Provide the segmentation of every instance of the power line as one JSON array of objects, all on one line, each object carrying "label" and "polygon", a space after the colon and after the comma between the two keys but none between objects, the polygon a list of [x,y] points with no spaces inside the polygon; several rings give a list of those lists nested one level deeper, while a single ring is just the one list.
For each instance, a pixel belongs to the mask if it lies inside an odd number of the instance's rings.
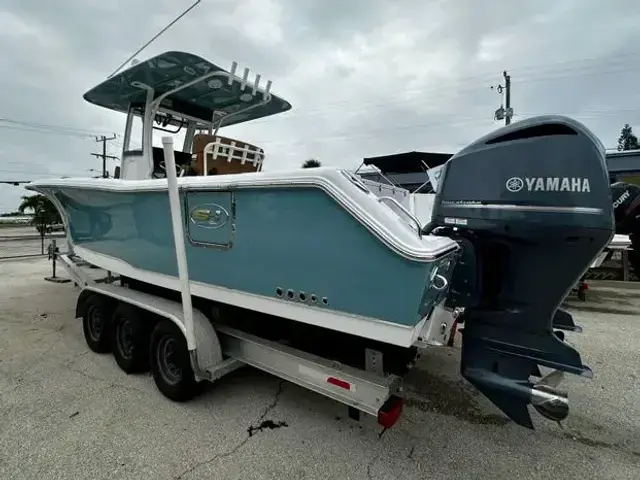
[{"label": "power line", "polygon": [[[548,74],[566,72],[587,73],[595,73],[605,75],[621,73],[627,73],[631,70],[635,70],[640,66],[634,67],[624,64],[619,65],[622,69],[616,70],[602,68],[612,63],[617,64],[623,61],[627,61],[631,58],[640,58],[639,53],[628,53],[609,56],[606,60],[595,65],[585,65],[580,68],[579,64],[598,61],[599,57],[589,57],[581,59],[561,61],[544,64],[533,65],[512,69],[518,73],[519,83],[531,82],[564,78],[568,78],[572,76],[562,75],[548,76]],[[477,91],[477,87],[469,86],[470,81],[475,80],[477,84],[488,82],[494,74],[487,73],[473,76],[462,76],[452,80],[444,87],[440,85],[428,88],[403,89],[403,93],[411,92],[423,95],[430,92],[439,97],[443,96],[443,89],[450,89],[458,93],[462,91]],[[12,119],[0,118],[0,121],[16,123],[39,127],[43,127],[73,131],[91,136],[103,133],[64,126],[40,124],[32,122],[25,122]],[[343,100],[341,101],[324,103],[324,107],[331,107],[336,105],[352,103],[352,100]],[[381,103],[373,102],[358,102],[359,105],[384,105],[392,103],[388,101]],[[299,113],[295,111],[286,113],[288,118]],[[537,75],[525,75],[529,71],[534,71]],[[553,68],[555,66],[570,65],[566,68]],[[457,85],[467,85],[464,89],[456,88]],[[305,113],[311,113],[319,109],[311,110],[307,109]],[[387,97],[393,101],[395,96]],[[578,66],[569,66],[578,64]]]},{"label": "power line", "polygon": [[34,128],[30,128],[17,126],[4,125],[0,125],[0,129],[16,131],[30,132],[35,133],[56,135],[68,137],[72,137],[84,139],[91,138],[92,135],[85,134],[81,134],[69,132],[46,130]]},{"label": "power line", "polygon": [[[33,168],[30,170],[32,171],[20,170],[8,169],[0,166],[0,173],[11,173],[20,175],[33,173]],[[40,164],[32,164],[28,166],[33,167],[47,169],[47,166]],[[45,171],[47,172],[42,172],[46,175],[57,175],[60,173],[58,172]],[[59,174],[62,175],[67,175],[65,174]]]},{"label": "power line", "polygon": [[[0,118],[0,128],[12,130],[19,130],[32,132],[52,134],[84,138],[91,138],[100,133],[94,131],[84,130],[73,127],[63,126],[59,125],[45,124],[8,118]],[[2,123],[5,123],[9,125],[3,125]]]},{"label": "power line", "polygon": [[[578,60],[555,62],[547,64],[532,65],[511,70],[518,73],[519,83],[573,77],[565,73],[575,72],[579,74],[586,74],[591,73],[601,75],[606,75],[618,73],[627,73],[631,70],[638,69],[640,65],[635,67],[620,63],[628,57],[632,56],[640,59],[640,55],[634,54],[614,55],[596,65],[590,65],[559,68],[549,68],[554,65],[562,65],[579,64],[585,60]],[[479,85],[490,81],[495,76],[491,72],[477,75],[467,76],[460,76],[449,81],[444,86],[439,84],[429,88],[420,87],[416,88],[403,88],[401,94],[410,93],[423,94],[432,91],[435,95],[440,96],[443,89],[455,90],[457,92],[462,89],[477,91],[477,88],[469,84]],[[323,106],[328,107],[352,102],[352,100],[340,100],[332,102],[325,102]],[[621,70],[614,70],[606,66],[620,66]],[[548,76],[551,74],[564,72],[564,75]],[[596,57],[588,60],[597,60]]]},{"label": "power line", "polygon": [[[415,107],[425,105],[434,100],[441,100],[451,97],[458,97],[463,95],[478,92],[483,88],[479,81],[478,84],[463,86],[457,89],[451,84],[426,88],[404,89],[399,93],[385,97],[383,101],[357,101],[325,102],[322,107],[290,111],[276,117],[255,120],[250,122],[251,125],[264,124],[271,122],[285,122],[293,120],[297,121],[302,118],[313,118],[321,116],[350,115],[363,114],[372,111],[376,108],[383,108],[388,106],[399,107],[408,106]],[[575,76],[559,75],[553,76],[543,76],[524,78],[518,77],[518,85],[544,81],[567,79]],[[597,72],[605,75],[628,74],[635,69],[625,68],[616,71],[612,70],[604,72]],[[406,98],[407,94],[413,94],[418,98]],[[334,108],[338,105],[345,105],[345,108]],[[487,82],[492,81],[488,77]],[[347,107],[347,103],[353,105]]]},{"label": "power line", "polygon": [[[401,93],[388,96],[382,101],[359,101],[356,107],[352,106],[342,109],[332,108],[338,105],[353,105],[353,100],[346,100],[324,103],[322,108],[299,110],[291,111],[277,117],[252,121],[252,125],[281,120],[316,117],[330,112],[334,114],[338,113],[355,115],[360,112],[365,113],[375,107],[382,107],[392,104],[397,107],[405,104],[418,105],[425,103],[435,98],[440,99],[448,95],[459,95],[478,91],[479,84],[491,80],[487,75],[480,75],[460,77],[451,81],[447,85],[424,88],[403,89]],[[622,73],[627,74],[637,68],[621,65],[622,69],[616,70],[610,69],[602,70],[601,66],[611,62],[616,63],[631,57],[637,58],[639,54],[621,54],[610,58],[606,61],[598,65],[586,65],[577,69],[573,67],[567,68],[549,68],[549,65],[533,65],[516,69],[517,72],[535,71],[538,75],[518,75],[518,84],[528,83],[566,78],[570,78],[575,75],[566,75],[571,72],[583,74],[596,73],[600,75],[613,75]],[[72,127],[43,124],[0,118],[0,121],[11,122],[17,124],[50,129],[40,131],[44,133],[73,136],[85,138],[92,137],[99,133]],[[569,65],[583,63],[589,59],[553,62],[551,65]],[[420,95],[420,99],[399,99],[409,93]],[[471,80],[476,80],[475,85],[469,85]],[[0,128],[6,128],[15,129],[1,124]],[[458,84],[463,88],[455,88]],[[37,131],[32,129],[26,129],[30,131]]]},{"label": "power line", "polygon": [[[321,137],[306,138],[290,141],[274,141],[270,139],[252,139],[252,143],[258,144],[264,147],[272,147],[304,145],[326,139],[341,140],[379,136],[381,132],[411,131],[422,132],[426,129],[445,127],[450,128],[488,122],[488,117],[474,116],[447,121],[437,120],[426,122],[415,122],[403,125],[387,125],[366,130],[356,133],[342,133],[325,135]],[[514,113],[513,117],[526,117],[552,114],[594,119],[598,119],[607,116],[628,115],[634,113],[640,113],[640,108],[620,110],[616,109],[606,110],[595,110],[552,112],[540,112]],[[107,158],[118,159],[116,156],[107,155]],[[95,153],[94,156],[102,158],[102,154]],[[9,172],[5,169],[0,168],[0,172]],[[26,173],[23,171],[15,171],[15,173]],[[487,123],[487,129],[492,127]],[[111,137],[106,139],[111,142]],[[101,137],[97,141],[102,142]]]},{"label": "power line", "polygon": [[108,78],[112,77],[114,75],[125,65],[139,53],[173,25],[199,4],[201,0],[196,0],[195,2],[176,18],[166,26],[152,38],[140,48],[119,66]]},{"label": "power line", "polygon": [[12,124],[43,128],[70,131],[77,133],[91,135],[95,135],[101,133],[100,132],[68,126],[51,124],[46,124],[35,122],[4,117],[0,117],[0,122],[10,123]]},{"label": "power line", "polygon": [[[0,118],[0,121],[6,121],[14,123],[12,126],[0,125],[0,128],[23,128],[25,126],[46,129],[38,132],[41,133],[48,133],[64,135],[79,136],[85,138],[89,137],[90,133],[83,133],[83,130],[72,127],[66,127],[55,125],[48,125],[9,119]],[[624,113],[631,113],[640,111],[640,109],[627,109],[625,110],[615,110],[583,111],[571,113],[562,113],[565,115],[574,115],[584,118],[598,118],[604,115],[621,115]],[[572,68],[557,69],[546,70],[537,68],[536,71],[540,72],[544,75],[533,75],[524,78],[518,77],[518,83],[524,83],[550,79],[555,78],[563,78],[563,76],[548,77],[549,73],[565,71],[572,71]],[[322,115],[324,110],[330,110],[327,108],[316,109],[314,114],[314,110],[294,111],[292,115],[287,115],[287,119],[294,115],[298,118],[306,116],[311,117]],[[441,86],[436,88],[426,88],[413,89],[414,92],[420,93],[422,101],[427,100],[430,98],[427,94],[431,89],[440,99],[443,94]],[[395,130],[414,129],[424,129],[426,125],[422,123],[404,126],[385,128],[376,130],[372,132]],[[397,105],[404,103],[397,100],[392,96],[382,103],[362,102],[358,102],[362,106],[383,106],[390,103]],[[482,121],[484,119],[478,118],[477,120],[463,121],[458,120],[451,122],[437,122],[431,128],[441,125],[460,125]],[[333,114],[344,112],[350,112],[354,114],[365,112],[371,108],[360,109],[348,108],[330,109]],[[290,142],[271,142],[267,140],[262,144],[271,145],[292,145],[309,142],[315,139],[313,139]],[[476,87],[467,86],[465,89],[460,89],[451,93],[458,94],[465,91],[477,91]],[[272,122],[276,118],[284,118],[282,117],[275,117],[269,119],[254,121],[247,125],[254,125],[258,123]],[[346,139],[353,137],[350,135],[341,134],[322,138],[341,138]],[[541,115],[541,113],[520,113],[515,116],[521,117],[537,115]],[[602,73],[628,73],[630,68],[626,68],[618,72],[610,70]],[[557,62],[557,64],[575,64],[577,61],[568,61],[566,62]],[[97,158],[107,154],[103,147],[103,154],[94,154]],[[416,101],[412,99],[407,101],[416,106]],[[364,137],[371,136],[371,129],[368,133],[364,133]],[[335,102],[332,104],[347,103],[349,102]],[[325,107],[332,105],[329,103],[324,103]],[[357,134],[358,137],[362,138],[363,134]],[[107,156],[107,158],[118,158],[113,156]],[[403,93],[412,90],[404,89]],[[585,68],[591,68],[595,66],[587,66]]]}]

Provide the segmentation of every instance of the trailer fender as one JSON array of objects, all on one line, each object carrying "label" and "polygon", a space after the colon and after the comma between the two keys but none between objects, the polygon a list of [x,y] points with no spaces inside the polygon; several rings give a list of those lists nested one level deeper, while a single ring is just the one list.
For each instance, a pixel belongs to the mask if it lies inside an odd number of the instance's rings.
[{"label": "trailer fender", "polygon": [[[79,295],[76,303],[75,318],[81,318],[85,315],[87,306],[87,300],[96,293],[87,289],[83,289]],[[107,299],[111,299],[111,297],[107,297]]]},{"label": "trailer fender", "polygon": [[[186,339],[186,332],[182,304],[160,297],[115,285],[101,284],[85,286],[79,296],[75,315],[83,311],[86,298],[92,294],[102,295],[137,307],[143,310],[170,320],[178,326]],[[197,365],[193,365],[198,380],[209,379],[209,375],[206,372],[211,370],[222,362],[222,349],[217,335],[210,321],[200,310],[193,308],[194,331],[196,342],[196,357]]]}]

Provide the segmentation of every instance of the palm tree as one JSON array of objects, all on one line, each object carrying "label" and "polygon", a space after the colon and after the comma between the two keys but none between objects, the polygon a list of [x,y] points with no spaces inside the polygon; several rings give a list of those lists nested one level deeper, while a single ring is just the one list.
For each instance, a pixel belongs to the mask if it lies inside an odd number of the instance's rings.
[{"label": "palm tree", "polygon": [[302,164],[302,168],[314,168],[321,167],[321,163],[319,160],[315,159],[312,158],[307,160]]},{"label": "palm tree", "polygon": [[42,237],[43,237],[52,226],[63,222],[58,211],[51,201],[45,195],[35,194],[37,195],[26,196],[22,196],[22,201],[18,208],[18,212],[23,214],[28,210],[33,210],[33,216],[32,223],[36,228]]}]

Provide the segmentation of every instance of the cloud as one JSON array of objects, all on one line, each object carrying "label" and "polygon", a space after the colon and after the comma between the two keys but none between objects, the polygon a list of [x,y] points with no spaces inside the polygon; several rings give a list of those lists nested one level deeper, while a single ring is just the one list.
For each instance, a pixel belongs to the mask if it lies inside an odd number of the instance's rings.
[{"label": "cloud", "polygon": [[[225,129],[223,133],[263,146],[268,154],[265,169],[297,168],[306,158],[317,157],[325,164],[355,168],[363,157],[409,150],[454,151],[500,125],[492,118],[502,99],[488,87],[501,83],[503,69],[512,75],[512,102],[517,117],[543,113],[570,114],[590,127],[608,147],[614,145],[624,122],[640,127],[636,78],[640,64],[637,47],[640,43],[640,4],[630,0],[600,2],[540,0],[535,2],[456,0],[205,0],[137,57],[142,60],[167,50],[186,50],[227,68],[233,59],[274,82],[273,90],[293,104],[292,112]],[[1,118],[81,129],[88,135],[80,136],[78,131],[27,131],[23,127],[0,122],[0,180],[29,179],[50,175],[92,175],[101,163],[89,154],[101,147],[89,133],[123,133],[124,116],[87,104],[81,95],[108,76],[123,61],[190,4],[190,0],[125,1],[79,0],[48,2],[5,0],[0,7],[0,64]],[[0,211],[14,210],[24,189],[0,184]],[[109,144],[109,154],[120,155],[121,138]]]}]

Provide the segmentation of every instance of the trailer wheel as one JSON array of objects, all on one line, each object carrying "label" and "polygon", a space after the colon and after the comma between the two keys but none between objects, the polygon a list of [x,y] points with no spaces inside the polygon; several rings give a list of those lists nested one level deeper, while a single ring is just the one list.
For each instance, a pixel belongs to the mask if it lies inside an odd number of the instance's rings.
[{"label": "trailer wheel", "polygon": [[150,362],[152,374],[157,387],[166,397],[172,400],[182,402],[189,400],[197,394],[197,384],[190,360],[186,340],[181,330],[171,320],[163,320],[156,325],[151,335],[150,350]]},{"label": "trailer wheel", "polygon": [[89,296],[84,300],[83,323],[83,333],[87,344],[91,350],[97,353],[108,353],[110,349],[110,305],[108,301],[100,296],[94,294]]},{"label": "trailer wheel", "polygon": [[129,374],[146,371],[149,367],[149,343],[150,337],[149,324],[143,316],[143,313],[138,309],[125,303],[120,303],[113,313],[112,322],[112,350],[116,362],[122,370]]}]

